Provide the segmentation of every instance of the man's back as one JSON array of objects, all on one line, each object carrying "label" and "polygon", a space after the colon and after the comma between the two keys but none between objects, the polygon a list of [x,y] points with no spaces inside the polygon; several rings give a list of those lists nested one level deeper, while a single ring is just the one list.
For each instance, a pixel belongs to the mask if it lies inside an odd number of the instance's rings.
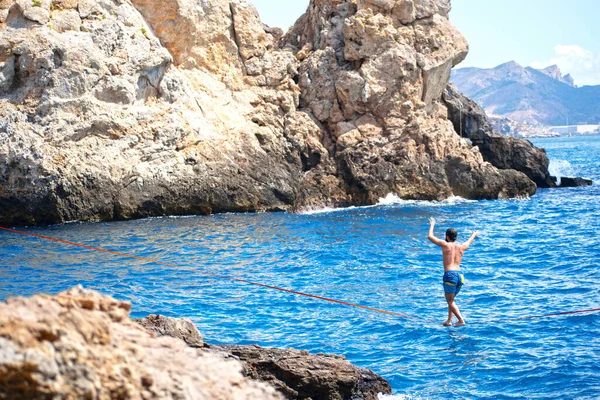
[{"label": "man's back", "polygon": [[444,267],[444,271],[455,270],[460,270],[460,265],[464,254],[465,248],[464,244],[454,242],[448,243],[449,242],[442,244],[443,263]]},{"label": "man's back", "polygon": [[460,243],[456,242],[457,232],[453,229],[449,229],[446,233],[446,240],[444,241],[436,238],[433,232],[435,221],[432,217],[430,220],[430,227],[428,235],[429,240],[442,248],[444,271],[459,270],[464,253],[470,246],[475,238],[479,235],[479,232],[474,231],[470,238],[464,243]]}]

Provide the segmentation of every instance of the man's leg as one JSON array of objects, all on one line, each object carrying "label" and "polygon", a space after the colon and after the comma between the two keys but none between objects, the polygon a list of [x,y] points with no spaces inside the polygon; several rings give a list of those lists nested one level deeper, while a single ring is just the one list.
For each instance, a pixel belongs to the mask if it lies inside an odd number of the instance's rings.
[{"label": "man's leg", "polygon": [[454,300],[457,294],[451,293],[445,293],[446,300],[448,304],[448,320],[442,325],[446,326],[450,326],[452,323],[452,315],[454,315],[459,319],[455,326],[461,326],[465,325],[464,320]]},{"label": "man's leg", "polygon": [[445,293],[445,297],[448,304],[448,316],[447,320],[443,323],[443,326],[451,326],[454,313],[452,309],[451,310],[451,305],[454,301],[455,294],[451,293]]},{"label": "man's leg", "polygon": [[448,310],[448,317],[446,321],[441,325],[445,326],[452,326],[452,322],[453,314],[449,307]]}]

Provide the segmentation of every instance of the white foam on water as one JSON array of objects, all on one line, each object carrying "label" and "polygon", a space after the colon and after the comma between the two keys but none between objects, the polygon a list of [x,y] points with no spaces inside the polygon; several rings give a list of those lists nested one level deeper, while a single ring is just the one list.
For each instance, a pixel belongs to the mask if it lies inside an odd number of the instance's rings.
[{"label": "white foam on water", "polygon": [[57,224],[55,225],[62,225],[62,224],[66,225],[75,224],[80,224],[84,222],[80,220],[70,220],[72,221],[67,221],[63,223]]},{"label": "white foam on water", "polygon": [[377,207],[400,206],[434,207],[443,206],[451,206],[463,203],[473,203],[478,201],[476,200],[471,200],[456,196],[453,196],[441,201],[413,200],[404,200],[395,194],[391,193],[384,198],[380,198],[377,204],[368,206],[362,206],[358,207],[354,206],[345,208],[335,208],[327,207],[311,209],[306,209],[299,212],[302,215],[312,215],[336,212],[340,212],[357,209],[367,209]]},{"label": "white foam on water", "polygon": [[162,217],[157,217],[155,218],[173,219],[190,219],[199,217],[199,215],[195,215],[192,214],[188,215],[170,215]]},{"label": "white foam on water", "polygon": [[467,199],[457,196],[452,196],[444,200],[440,201],[414,200],[403,200],[395,194],[391,193],[384,198],[380,198],[376,206],[390,206],[394,205],[417,206],[450,206],[463,203],[469,203],[476,202],[476,200],[471,200]]},{"label": "white foam on water", "polygon": [[530,201],[531,199],[532,198],[528,195],[524,195],[520,196],[516,196],[516,197],[505,200],[506,201],[517,201],[515,202],[522,201]]},{"label": "white foam on water", "polygon": [[419,400],[413,396],[400,394],[392,395],[387,395],[380,393],[378,393],[378,400]]},{"label": "white foam on water", "polygon": [[575,168],[566,160],[551,160],[548,168],[550,175],[557,177],[557,183],[560,187],[562,177],[572,177],[577,175]]},{"label": "white foam on water", "polygon": [[405,201],[401,199],[396,195],[396,194],[390,193],[384,198],[380,198],[378,204],[379,205],[391,205],[400,204]]},{"label": "white foam on water", "polygon": [[376,206],[365,206],[361,207],[351,206],[352,207],[342,208],[335,208],[327,207],[311,209],[306,209],[299,212],[300,215],[314,215],[326,213],[341,212],[356,209],[371,208]]}]

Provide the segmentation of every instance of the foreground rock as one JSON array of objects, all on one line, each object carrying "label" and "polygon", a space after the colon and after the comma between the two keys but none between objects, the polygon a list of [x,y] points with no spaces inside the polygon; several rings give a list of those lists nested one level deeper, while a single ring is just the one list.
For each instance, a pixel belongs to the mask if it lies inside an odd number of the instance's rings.
[{"label": "foreground rock", "polygon": [[168,337],[158,338],[128,319],[131,304],[76,287],[56,296],[37,295],[30,298],[13,298],[0,303],[0,399],[227,399],[279,399],[283,398],[273,388],[242,376],[240,363],[188,347],[183,341]]},{"label": "foreground rock", "polygon": [[[206,345],[204,351],[213,354],[241,361],[244,366],[243,373],[249,378],[267,383],[275,388],[288,399],[307,400],[360,400],[378,400],[378,393],[391,394],[391,388],[387,381],[370,370],[354,366],[342,356],[334,355],[314,354],[292,349],[283,349],[263,348],[259,346],[224,346]],[[188,320],[153,315],[135,321],[157,334],[172,336],[183,340],[187,343],[195,343],[200,335],[196,328],[188,325]],[[184,331],[172,327],[185,326]]]},{"label": "foreground rock", "polygon": [[210,346],[218,350],[234,356],[244,364],[244,374],[250,378],[266,382],[273,386],[288,399],[309,400],[342,400],[351,399],[378,400],[378,393],[391,394],[391,387],[387,381],[370,370],[353,366],[343,356],[318,354],[314,355],[307,352],[290,349],[280,349],[264,348],[257,346]]},{"label": "foreground rock", "polygon": [[539,187],[545,188],[556,187],[556,179],[549,174],[549,160],[544,149],[537,148],[529,141],[500,134],[494,133],[484,110],[476,103],[462,94],[452,85],[448,85],[444,93],[443,99],[448,108],[448,117],[453,123],[456,132],[462,137],[470,139],[473,145],[478,147],[484,159],[499,169],[514,169],[524,173]]},{"label": "foreground rock", "polygon": [[5,0],[0,6],[0,224],[56,223],[64,221],[126,219],[157,215],[200,214],[225,211],[291,210],[312,207],[373,204],[389,193],[412,199],[441,199],[452,196],[493,199],[534,194],[536,188],[526,176],[514,170],[496,168],[454,134],[442,96],[453,67],[467,55],[467,42],[448,20],[450,4],[448,0],[312,0],[306,13],[284,38],[281,31],[263,26],[255,9],[243,0],[177,0],[160,2],[145,0],[103,0],[43,1]]},{"label": "foreground rock", "polygon": [[390,394],[391,389],[385,380],[367,369],[355,367],[340,356],[317,354],[294,350],[266,349],[255,346],[206,346],[195,326],[188,319],[176,319],[153,315],[141,320],[129,320],[130,304],[78,287],[54,296],[38,295],[28,298],[12,298],[0,303],[0,399],[188,399],[249,399],[266,400],[287,398],[291,399],[376,400],[378,393]]}]

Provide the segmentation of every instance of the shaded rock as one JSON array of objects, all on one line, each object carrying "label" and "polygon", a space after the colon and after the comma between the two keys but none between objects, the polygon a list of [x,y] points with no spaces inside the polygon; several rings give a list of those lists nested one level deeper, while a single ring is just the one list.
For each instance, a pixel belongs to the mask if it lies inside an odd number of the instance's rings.
[{"label": "shaded rock", "polygon": [[204,346],[204,342],[202,336],[195,326],[192,321],[186,318],[171,318],[159,315],[150,315],[142,319],[133,319],[133,321],[139,324],[148,330],[153,332],[160,336],[168,336],[180,339],[186,342],[189,347],[200,348]]},{"label": "shaded rock", "polygon": [[471,136],[473,145],[478,146],[485,160],[500,169],[511,169],[523,172],[541,188],[545,188],[556,187],[555,178],[551,176],[548,170],[549,160],[544,150],[537,148],[530,142],[526,140],[517,138],[509,137],[491,132],[487,133],[481,131]]},{"label": "shaded rock", "polygon": [[587,179],[579,177],[561,177],[560,182],[560,187],[575,187],[590,186],[593,184],[592,180]]},{"label": "shaded rock", "polygon": [[242,376],[240,363],[207,353],[201,353],[185,345],[181,340],[165,337],[157,338],[129,319],[130,304],[79,287],[61,293],[56,296],[38,295],[28,298],[10,298],[0,304],[0,396],[4,399],[209,399],[282,399],[275,390],[263,383],[252,381]]},{"label": "shaded rock", "polygon": [[[462,137],[470,139],[473,145],[478,147],[485,161],[502,170],[515,170],[525,173],[539,188],[552,188],[557,187],[557,178],[550,175],[548,168],[549,160],[544,149],[537,148],[528,140],[507,136],[493,132],[490,122],[484,110],[476,103],[458,91],[456,87],[450,84],[446,89],[443,96],[444,101],[448,109],[448,118],[452,121],[455,131]],[[560,187],[584,186],[591,185],[591,181],[581,178],[567,178],[566,184],[562,177]]]},{"label": "shaded rock", "polygon": [[492,128],[486,113],[478,104],[463,94],[452,84],[448,84],[443,94],[443,100],[447,107],[448,111],[448,118],[452,123],[456,132],[462,137],[468,138],[473,134],[480,131],[487,132],[491,132]]},{"label": "shaded rock", "polygon": [[515,170],[525,173],[539,188],[556,187],[555,180],[548,172],[549,160],[544,149],[539,149],[527,140],[505,136],[493,132],[485,111],[476,103],[462,94],[452,85],[448,85],[444,93],[443,99],[448,109],[448,118],[452,121],[455,130],[459,136],[470,139],[473,145],[478,147],[485,161],[502,170]]},{"label": "shaded rock", "polygon": [[353,399],[376,400],[378,393],[391,394],[391,389],[387,381],[370,370],[353,366],[344,357],[335,355],[316,354],[290,349],[282,349],[264,348],[257,346],[211,346],[211,349],[233,355],[244,364],[244,374],[251,378],[268,383],[274,387],[288,399],[309,400],[340,400]]}]

